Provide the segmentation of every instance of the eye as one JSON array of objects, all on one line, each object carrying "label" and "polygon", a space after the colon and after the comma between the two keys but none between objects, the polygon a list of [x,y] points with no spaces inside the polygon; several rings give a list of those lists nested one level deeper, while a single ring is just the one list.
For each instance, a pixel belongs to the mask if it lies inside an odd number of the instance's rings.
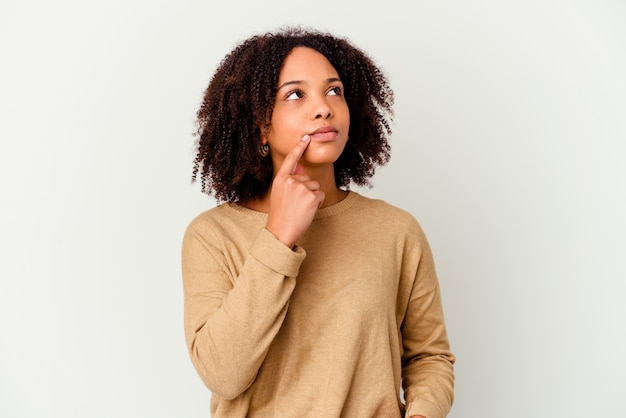
[{"label": "eye", "polygon": [[329,95],[340,96],[342,95],[342,88],[339,86],[335,86],[331,88],[330,88],[327,94]]},{"label": "eye", "polygon": [[296,90],[290,91],[286,96],[286,100],[295,100],[299,99],[303,97],[303,93],[301,90],[297,89]]}]

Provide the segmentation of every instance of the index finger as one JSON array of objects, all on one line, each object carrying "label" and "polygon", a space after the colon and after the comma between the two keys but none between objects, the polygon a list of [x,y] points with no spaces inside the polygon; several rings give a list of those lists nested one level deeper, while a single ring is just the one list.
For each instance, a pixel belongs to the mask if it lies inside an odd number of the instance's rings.
[{"label": "index finger", "polygon": [[298,143],[286,156],[281,166],[276,174],[290,175],[294,174],[300,159],[307,147],[310,141],[309,135],[305,135]]}]

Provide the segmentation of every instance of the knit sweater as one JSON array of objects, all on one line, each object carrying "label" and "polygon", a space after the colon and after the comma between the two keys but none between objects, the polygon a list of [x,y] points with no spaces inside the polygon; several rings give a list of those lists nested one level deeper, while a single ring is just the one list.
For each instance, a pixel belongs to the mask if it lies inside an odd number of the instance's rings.
[{"label": "knit sweater", "polygon": [[213,418],[264,417],[318,417],[395,418],[420,414],[428,418],[444,418],[453,402],[454,362],[446,333],[439,287],[431,251],[424,233],[412,215],[384,202],[350,192],[343,202],[318,210],[310,227],[293,249],[287,247],[265,228],[267,215],[236,204],[222,204],[201,214],[190,223],[183,238],[182,263],[185,304],[185,334],[191,360],[211,394],[211,414]]}]

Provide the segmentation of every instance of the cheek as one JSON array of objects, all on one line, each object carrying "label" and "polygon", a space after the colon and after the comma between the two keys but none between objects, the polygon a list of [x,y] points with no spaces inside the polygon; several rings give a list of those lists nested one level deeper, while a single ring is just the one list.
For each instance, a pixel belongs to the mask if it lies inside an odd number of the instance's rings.
[{"label": "cheek", "polygon": [[271,124],[271,131],[275,133],[276,136],[285,135],[296,130],[300,125],[295,114],[288,114],[285,112],[275,111],[272,117]]},{"label": "cheek", "polygon": [[337,114],[341,117],[344,124],[348,127],[349,127],[350,123],[350,111],[348,105],[344,101],[343,106],[342,106],[338,109]]}]

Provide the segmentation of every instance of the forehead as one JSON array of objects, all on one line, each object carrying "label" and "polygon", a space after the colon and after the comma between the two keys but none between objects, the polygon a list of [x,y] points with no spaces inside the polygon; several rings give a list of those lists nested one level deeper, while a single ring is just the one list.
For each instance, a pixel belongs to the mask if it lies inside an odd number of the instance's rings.
[{"label": "forehead", "polygon": [[324,79],[339,77],[336,70],[324,55],[314,49],[307,47],[296,47],[288,54],[283,63],[279,76],[279,81],[285,81],[289,79],[305,80],[309,78],[320,77]]}]

